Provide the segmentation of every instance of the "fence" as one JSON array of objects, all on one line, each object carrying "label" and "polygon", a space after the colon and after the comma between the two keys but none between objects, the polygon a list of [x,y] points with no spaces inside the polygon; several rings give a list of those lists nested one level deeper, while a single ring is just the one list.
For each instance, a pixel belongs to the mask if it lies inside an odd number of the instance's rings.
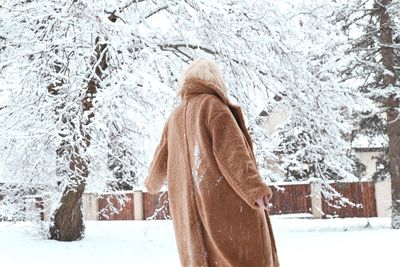
[{"label": "fence", "polygon": [[[336,198],[332,201],[329,201],[322,196],[322,209],[326,216],[341,217],[376,217],[377,213],[374,184],[369,182],[363,182],[361,183],[347,183],[333,184],[333,188],[337,191],[344,197],[350,200],[354,205],[348,203],[345,207],[337,203],[341,201]],[[337,208],[338,205],[341,208]]]},{"label": "fence", "polygon": [[[329,201],[317,190],[313,184],[305,183],[285,184],[270,186],[274,193],[271,202],[272,206],[270,212],[271,215],[289,214],[297,214],[301,217],[308,213],[310,217],[320,218],[341,217],[377,217],[377,204],[376,199],[375,184],[370,182],[359,182],[357,183],[337,183],[332,185],[337,191],[354,204],[339,205],[337,199]],[[106,220],[123,220],[162,219],[166,219],[170,218],[168,202],[168,192],[164,191],[154,195],[144,192],[134,192],[137,194],[126,194],[129,200],[121,209],[119,213],[101,215],[99,219]],[[113,199],[112,195],[102,195],[99,201],[98,211],[102,210],[107,207],[108,203],[107,199]],[[134,203],[142,203],[138,205],[134,207]],[[115,203],[117,208],[121,207]],[[136,209],[142,212],[134,211]]]},{"label": "fence", "polygon": [[[339,205],[337,199],[332,200],[328,202],[321,192],[320,188],[315,183],[291,183],[271,185],[270,187],[274,193],[270,202],[272,205],[270,211],[270,215],[297,214],[294,216],[304,216],[317,218],[344,217],[377,217],[390,216],[391,196],[390,180],[377,183],[366,182],[348,183],[336,183],[331,185],[344,197],[354,204],[348,204],[343,206]],[[120,203],[120,199],[111,194],[98,195],[85,193],[83,197],[83,212],[85,220],[133,220],[156,219],[170,219],[170,212],[168,202],[168,192],[164,191],[154,195],[140,191],[128,192],[120,193],[125,199],[124,205]],[[36,204],[31,204],[40,209],[46,206],[45,200],[36,196],[34,198]],[[42,212],[40,215],[43,220],[49,220],[49,215]]]},{"label": "fence", "polygon": [[270,201],[272,205],[271,207],[270,214],[276,215],[279,214],[307,213],[311,213],[312,207],[311,198],[311,194],[310,185],[307,183],[302,184],[298,183],[296,184],[290,184],[271,186],[272,192],[273,190],[273,195]]}]

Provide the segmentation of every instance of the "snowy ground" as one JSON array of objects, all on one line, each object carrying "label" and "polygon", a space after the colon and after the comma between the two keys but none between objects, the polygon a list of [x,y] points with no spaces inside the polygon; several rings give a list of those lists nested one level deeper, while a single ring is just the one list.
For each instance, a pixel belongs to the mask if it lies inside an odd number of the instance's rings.
[{"label": "snowy ground", "polygon": [[[174,239],[171,221],[88,221],[86,229],[86,236],[83,240],[76,242],[59,242],[41,239],[33,235],[31,226],[27,223],[0,223],[0,266],[5,267],[34,267],[91,266],[102,267],[125,266],[145,267],[152,266],[180,267]],[[328,220],[296,219],[277,217],[272,217],[282,267],[374,267],[378,266],[387,267],[396,267],[400,266],[398,258],[400,237],[400,230],[390,229],[390,219],[334,219]]]}]

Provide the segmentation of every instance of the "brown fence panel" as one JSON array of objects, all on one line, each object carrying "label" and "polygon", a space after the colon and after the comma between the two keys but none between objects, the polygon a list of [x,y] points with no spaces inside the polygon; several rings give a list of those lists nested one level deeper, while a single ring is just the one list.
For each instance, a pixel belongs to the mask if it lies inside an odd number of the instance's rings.
[{"label": "brown fence panel", "polygon": [[99,203],[99,211],[101,211],[99,216],[99,220],[134,220],[134,216],[133,193],[126,193],[127,200],[122,207],[117,197],[112,195],[102,195],[102,197],[98,199]]},{"label": "brown fence panel", "polygon": [[155,219],[159,220],[166,219],[171,219],[170,214],[168,198],[168,193],[167,191],[163,191],[153,195],[146,192],[143,193],[143,209],[144,219]]},{"label": "brown fence panel", "polygon": [[291,185],[279,185],[279,189],[273,186],[269,186],[273,192],[273,195],[270,201],[272,205],[270,212],[271,215],[285,214],[302,213],[311,213],[310,184],[295,184]]},{"label": "brown fence panel", "polygon": [[340,205],[336,198],[335,200],[328,201],[323,196],[322,201],[322,209],[325,214],[325,217],[338,217],[342,218],[347,217],[376,217],[377,215],[375,193],[375,188],[373,183],[369,182],[357,182],[355,183],[337,183],[332,185],[335,190],[336,190],[351,202],[356,205],[352,205],[348,204],[344,206]]},{"label": "brown fence panel", "polygon": [[[279,187],[285,190],[281,190],[271,186],[271,188],[274,194],[271,200],[272,205],[272,209],[270,210],[270,214],[281,214],[304,213],[311,213],[311,207],[310,188],[309,184],[297,184],[295,185],[284,185]],[[154,195],[147,193],[143,193],[143,199],[144,219],[169,219],[170,215],[168,201],[168,192],[161,192]]]}]

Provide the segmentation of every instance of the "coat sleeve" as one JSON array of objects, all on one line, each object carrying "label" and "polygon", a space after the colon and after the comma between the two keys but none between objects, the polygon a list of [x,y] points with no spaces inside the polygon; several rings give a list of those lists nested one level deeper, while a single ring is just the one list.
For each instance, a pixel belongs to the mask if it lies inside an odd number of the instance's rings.
[{"label": "coat sleeve", "polygon": [[148,175],[145,180],[145,187],[147,188],[148,192],[152,194],[156,194],[160,190],[166,180],[167,174],[168,149],[168,121],[164,127],[161,140],[155,151],[154,157],[150,166],[148,173]]},{"label": "coat sleeve", "polygon": [[260,197],[266,195],[270,198],[272,196],[272,192],[266,184],[262,180],[257,168],[256,163],[251,156],[250,147],[246,144],[246,140],[231,111],[227,107],[223,110],[210,122],[210,132],[212,140],[212,145],[213,153],[219,168],[222,174],[234,191],[249,205],[253,208],[259,208],[255,201]]}]

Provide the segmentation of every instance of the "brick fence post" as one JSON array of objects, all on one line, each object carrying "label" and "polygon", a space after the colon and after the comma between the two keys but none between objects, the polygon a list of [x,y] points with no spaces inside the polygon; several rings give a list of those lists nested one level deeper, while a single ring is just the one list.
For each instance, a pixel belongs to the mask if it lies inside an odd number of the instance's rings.
[{"label": "brick fence post", "polygon": [[98,220],[99,218],[99,204],[98,199],[96,195],[91,193],[84,193],[83,196],[82,203],[83,209],[82,207],[84,220]]},{"label": "brick fence post", "polygon": [[43,221],[49,222],[51,219],[51,212],[49,204],[50,200],[50,196],[48,195],[44,195],[43,198]]},{"label": "brick fence post", "polygon": [[322,210],[322,203],[321,186],[319,182],[315,181],[311,181],[310,183],[311,199],[311,205],[312,213],[313,217],[317,219],[321,219],[322,218],[324,214]]},{"label": "brick fence post", "polygon": [[376,201],[377,217],[391,217],[391,207],[392,203],[391,194],[391,184],[390,179],[385,179],[387,180],[376,182],[375,185],[375,197]]},{"label": "brick fence post", "polygon": [[144,219],[143,202],[143,192],[140,190],[135,190],[133,196],[134,214],[134,220],[142,220]]}]

